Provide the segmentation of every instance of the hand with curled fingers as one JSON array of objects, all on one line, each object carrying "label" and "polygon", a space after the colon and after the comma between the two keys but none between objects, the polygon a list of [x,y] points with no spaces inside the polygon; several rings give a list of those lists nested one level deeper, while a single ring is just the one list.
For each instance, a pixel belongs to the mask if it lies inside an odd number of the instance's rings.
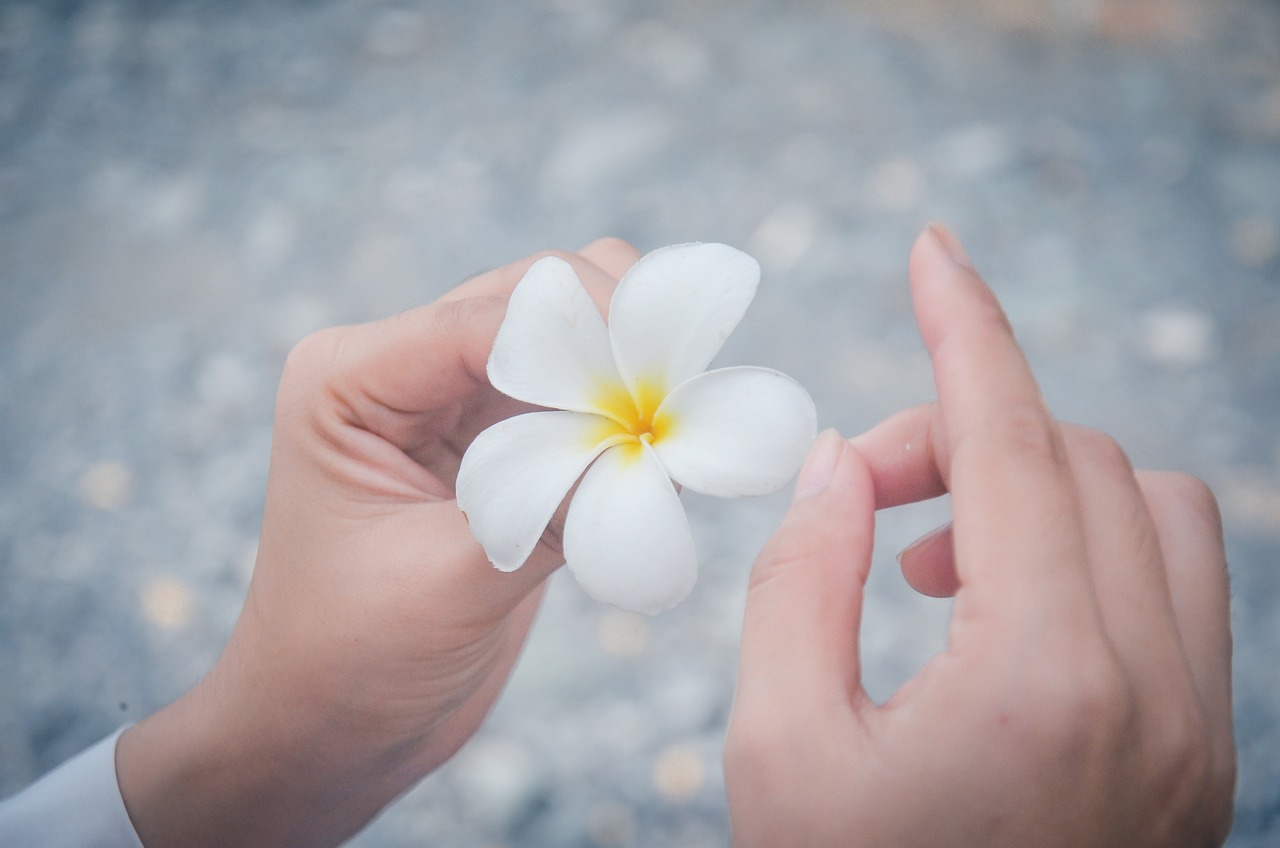
[{"label": "hand with curled fingers", "polygon": [[[478,431],[520,409],[489,386],[484,368],[509,295],[535,257],[475,277],[433,304],[382,321],[324,331],[304,340],[290,353],[280,385],[261,542],[248,596],[229,643],[211,673],[186,696],[124,733],[117,747],[117,771],[126,806],[147,848],[175,845],[333,845],[349,837],[398,795],[453,754],[479,725],[502,688],[528,632],[547,576],[562,562],[553,528],[521,571],[503,575],[491,567],[452,498],[461,455]],[[639,256],[632,246],[605,239],[565,256],[603,309],[618,278]]]},{"label": "hand with curled fingers", "polygon": [[[915,313],[935,371],[938,403],[904,412],[848,443],[832,431],[821,435],[800,475],[793,506],[753,568],[746,610],[739,681],[726,749],[726,777],[735,846],[1205,846],[1222,844],[1231,824],[1234,782],[1227,571],[1217,505],[1204,484],[1182,474],[1135,472],[1121,449],[1107,436],[1053,420],[1002,310],[952,235],[930,226],[912,249],[910,276]],[[947,648],[880,706],[861,687],[858,634],[876,510],[945,493],[952,495],[953,525],[905,551],[902,567],[911,585],[928,594],[955,596]]]}]

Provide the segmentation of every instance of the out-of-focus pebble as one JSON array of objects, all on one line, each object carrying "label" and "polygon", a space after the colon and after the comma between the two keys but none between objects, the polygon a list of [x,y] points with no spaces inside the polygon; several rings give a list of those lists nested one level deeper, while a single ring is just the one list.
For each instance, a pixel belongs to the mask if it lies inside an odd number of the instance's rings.
[{"label": "out-of-focus pebble", "polygon": [[702,757],[693,747],[682,744],[676,744],[663,749],[654,761],[653,770],[654,787],[665,800],[677,803],[688,801],[696,795],[703,786],[706,769]]},{"label": "out-of-focus pebble", "polygon": [[181,581],[173,577],[159,577],[149,582],[143,587],[140,600],[143,613],[150,622],[165,631],[179,630],[189,624],[194,610],[194,602],[189,588]]},{"label": "out-of-focus pebble", "polygon": [[597,641],[602,650],[609,654],[619,657],[636,657],[644,652],[648,641],[648,624],[645,618],[639,615],[614,608],[607,608],[600,616],[597,628]]},{"label": "out-of-focus pebble", "polygon": [[135,493],[135,475],[130,467],[119,461],[102,461],[94,464],[85,469],[79,480],[79,494],[84,502],[96,509],[107,511],[117,511],[125,507],[133,500]]},{"label": "out-of-focus pebble", "polygon": [[1143,354],[1152,361],[1169,365],[1194,365],[1202,363],[1216,354],[1216,346],[1214,326],[1209,316],[1196,310],[1170,307],[1152,310],[1141,317],[1141,341]]}]

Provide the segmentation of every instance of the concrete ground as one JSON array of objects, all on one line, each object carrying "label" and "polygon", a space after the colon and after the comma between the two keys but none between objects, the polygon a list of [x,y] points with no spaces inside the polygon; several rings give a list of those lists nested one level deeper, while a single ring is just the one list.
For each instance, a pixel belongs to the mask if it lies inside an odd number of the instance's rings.
[{"label": "concrete ground", "polygon": [[[0,795],[8,794],[102,735],[174,698],[208,669],[233,623],[252,568],[269,446],[273,387],[290,344],[319,326],[382,316],[432,299],[472,273],[547,247],[574,247],[611,233],[647,249],[684,240],[724,241],[754,253],[766,270],[760,296],[721,361],[770,365],[798,377],[816,397],[821,423],[852,433],[932,393],[904,288],[906,250],[926,219],[949,222],[1003,297],[1057,414],[1113,432],[1141,465],[1192,470],[1216,487],[1225,513],[1235,593],[1237,733],[1242,757],[1235,848],[1280,844],[1280,174],[1280,6],[1261,0],[981,0],[963,6],[939,0],[659,3],[556,0],[522,3],[61,2],[0,4],[0,676]],[[727,841],[720,753],[732,685],[746,569],[786,502],[782,495],[743,503],[687,498],[703,562],[699,589],[676,611],[646,620],[591,604],[569,578],[556,577],[526,657],[488,726],[456,760],[393,806],[353,846],[711,846]],[[866,676],[872,694],[883,698],[943,645],[948,603],[914,596],[896,573],[892,553],[946,516],[936,503],[883,516],[865,627]]]}]

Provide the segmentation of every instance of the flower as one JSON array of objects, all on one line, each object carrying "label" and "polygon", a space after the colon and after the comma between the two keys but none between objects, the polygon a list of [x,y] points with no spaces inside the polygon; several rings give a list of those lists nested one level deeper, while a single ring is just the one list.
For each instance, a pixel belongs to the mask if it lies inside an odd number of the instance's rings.
[{"label": "flower", "polygon": [[797,382],[776,371],[749,366],[705,371],[753,299],[761,272],[754,258],[720,243],[664,247],[643,257],[620,279],[610,304],[608,326],[567,261],[551,256],[535,262],[513,291],[486,368],[492,385],[510,397],[551,410],[526,413],[501,421],[481,433],[464,454],[456,484],[457,502],[490,560],[499,570],[514,571],[526,561],[567,492],[582,478],[568,508],[563,535],[564,560],[584,589],[597,600],[636,612],[657,613],[686,598],[696,579],[697,563],[691,531],[673,481],[690,490],[723,497],[762,495],[782,487],[795,475],[816,433],[816,414],[811,398]]}]

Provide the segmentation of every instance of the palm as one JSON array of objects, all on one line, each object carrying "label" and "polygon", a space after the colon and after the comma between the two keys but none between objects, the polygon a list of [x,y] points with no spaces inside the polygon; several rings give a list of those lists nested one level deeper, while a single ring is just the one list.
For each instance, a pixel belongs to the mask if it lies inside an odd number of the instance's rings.
[{"label": "palm", "polygon": [[[308,582],[308,606],[332,611],[320,637],[330,644],[323,677],[331,681],[332,691],[316,693],[324,700],[343,701],[359,720],[389,731],[401,741],[458,738],[455,728],[475,728],[493,703],[528,632],[537,599],[513,596],[508,604],[475,604],[473,577],[492,578],[451,495],[462,453],[475,433],[512,411],[513,402],[483,385],[468,395],[440,408],[412,414],[350,404],[354,422],[333,433],[302,440],[316,452],[307,463],[328,478],[302,492],[289,492],[290,511],[297,511],[299,497],[316,500],[306,512],[326,517],[318,531],[309,535],[303,560],[327,573],[328,579]],[[453,752],[428,741],[432,767]],[[263,609],[280,609],[285,599],[273,598],[258,604]],[[347,680],[361,680],[354,704]],[[377,425],[387,437],[364,428],[365,421]],[[269,493],[268,518],[274,506]]]}]

